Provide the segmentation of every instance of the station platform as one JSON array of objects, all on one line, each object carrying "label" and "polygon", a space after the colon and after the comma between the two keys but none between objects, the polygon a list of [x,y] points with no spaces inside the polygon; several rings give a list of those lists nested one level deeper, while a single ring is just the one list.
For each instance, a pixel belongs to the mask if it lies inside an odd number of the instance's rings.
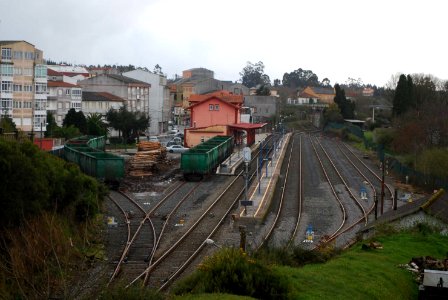
[{"label": "station platform", "polygon": [[[288,142],[290,138],[291,134],[285,134],[277,145],[275,150],[271,155],[270,159],[260,170],[256,179],[254,179],[247,189],[247,197],[243,196],[244,203],[252,205],[241,205],[238,209],[238,214],[240,218],[259,218],[264,215],[269,205],[271,199],[273,195],[275,186],[279,177],[281,166],[285,153]],[[243,151],[242,148],[236,151],[225,161],[221,165],[217,170],[217,174],[222,175],[235,175],[236,168],[243,163]],[[264,141],[269,134],[257,134],[255,144],[251,147],[253,151],[259,146],[259,142]]]}]

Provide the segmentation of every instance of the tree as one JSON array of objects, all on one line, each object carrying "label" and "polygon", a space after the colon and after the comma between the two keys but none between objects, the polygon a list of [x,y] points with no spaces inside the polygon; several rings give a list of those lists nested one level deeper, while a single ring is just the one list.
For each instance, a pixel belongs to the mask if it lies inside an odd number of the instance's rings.
[{"label": "tree", "polygon": [[398,81],[393,100],[393,110],[392,108],[393,116],[395,117],[399,116],[405,113],[410,108],[415,106],[413,99],[414,98],[412,77],[410,75],[406,76],[403,74],[401,74]]},{"label": "tree", "polygon": [[46,121],[47,125],[46,129],[47,129],[45,133],[45,137],[52,137],[54,132],[57,130],[58,126],[55,120],[55,118],[52,112],[48,111],[47,112],[47,116]]},{"label": "tree", "polygon": [[328,108],[325,109],[324,113],[324,117],[325,123],[332,122],[334,122],[339,123],[343,121],[343,116],[342,118],[341,112],[337,104],[331,103]]},{"label": "tree", "polygon": [[59,138],[63,138],[66,140],[73,139],[71,138],[79,137],[81,134],[80,130],[76,127],[73,125],[71,125],[67,127],[57,127],[52,130],[52,137]]},{"label": "tree", "polygon": [[254,64],[253,64],[249,61],[244,69],[239,73],[241,77],[240,82],[241,80],[242,84],[250,88],[255,87],[259,85],[270,85],[270,79],[268,75],[264,74],[264,66],[263,62],[259,61],[258,63]]},{"label": "tree", "polygon": [[72,125],[80,130],[79,131],[83,134],[87,134],[87,122],[85,117],[82,111],[76,112],[75,108],[71,108],[66,115],[63,121],[63,126],[68,128],[71,124]]},{"label": "tree", "polygon": [[322,86],[325,87],[331,87],[330,80],[328,78],[324,78],[321,83]]},{"label": "tree", "polygon": [[154,68],[153,73],[156,74],[163,75],[162,68],[161,66],[158,65],[160,64],[156,64]]},{"label": "tree", "polygon": [[335,87],[334,86],[336,94],[334,98],[334,101],[338,106],[344,119],[353,119],[354,117],[354,112],[355,104],[351,101],[347,100],[345,94],[345,90],[341,88],[339,84],[336,84]]},{"label": "tree", "polygon": [[274,86],[276,87],[281,85],[281,80],[279,79],[274,79]]},{"label": "tree", "polygon": [[140,131],[145,131],[148,127],[150,118],[144,114],[140,112],[129,112],[125,105],[118,110],[118,111],[111,108],[106,115],[106,119],[111,127],[121,132],[125,142],[129,141],[130,137],[134,136],[138,138]]},{"label": "tree", "polygon": [[269,87],[268,87],[265,85],[261,85],[256,91],[256,95],[263,96],[270,96],[270,91]]},{"label": "tree", "polygon": [[0,116],[0,128],[1,128],[3,132],[14,132],[16,129],[17,131],[16,126],[12,119],[6,115],[2,115],[4,116]]},{"label": "tree", "polygon": [[317,87],[321,85],[318,80],[318,76],[310,70],[304,70],[300,68],[290,73],[284,73],[283,78],[283,86],[285,86],[293,88],[303,88],[307,86],[310,86]]},{"label": "tree", "polygon": [[107,125],[103,120],[103,118],[101,114],[97,113],[92,113],[87,116],[87,132],[89,135],[93,135],[100,136],[107,135]]}]

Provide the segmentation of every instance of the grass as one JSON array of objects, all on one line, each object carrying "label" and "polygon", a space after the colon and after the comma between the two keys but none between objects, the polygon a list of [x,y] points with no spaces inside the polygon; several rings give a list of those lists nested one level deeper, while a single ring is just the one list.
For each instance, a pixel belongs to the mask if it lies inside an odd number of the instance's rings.
[{"label": "grass", "polygon": [[379,249],[366,251],[361,249],[361,243],[336,258],[324,264],[307,265],[302,268],[279,267],[282,274],[289,276],[293,285],[292,299],[413,299],[417,299],[418,287],[411,274],[404,269],[398,267],[398,265],[408,263],[412,257],[426,256],[428,255],[439,258],[444,258],[447,253],[448,237],[434,233],[428,234],[410,232],[406,233],[399,233],[392,236],[376,239],[383,244],[383,249]]},{"label": "grass", "polygon": [[[418,286],[412,274],[398,265],[408,263],[413,257],[430,256],[441,259],[446,257],[448,249],[448,236],[443,236],[430,230],[422,230],[418,228],[413,231],[396,233],[374,239],[383,245],[383,249],[367,250],[362,250],[360,243],[325,263],[317,264],[309,264],[299,268],[278,265],[273,267],[278,275],[287,279],[289,283],[288,299],[418,299]],[[172,297],[176,299],[249,299],[246,297],[239,297],[234,295],[218,294],[188,294],[181,297]]]}]

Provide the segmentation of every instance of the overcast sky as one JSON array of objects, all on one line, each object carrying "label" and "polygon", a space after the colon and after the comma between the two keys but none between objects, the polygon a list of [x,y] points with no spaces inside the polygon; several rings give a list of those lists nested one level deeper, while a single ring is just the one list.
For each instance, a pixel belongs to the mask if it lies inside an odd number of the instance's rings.
[{"label": "overcast sky", "polygon": [[363,82],[382,86],[396,73],[420,73],[431,74],[441,79],[448,80],[448,0],[378,0],[374,1],[348,0],[322,0],[318,1],[286,0],[267,1],[263,0],[33,0],[0,0],[0,40],[24,40],[44,51],[44,58],[76,64],[113,64],[145,66],[152,70],[157,63],[170,78],[188,68],[203,67],[214,71],[216,79],[236,81],[240,78],[239,74],[249,61],[253,63],[262,61],[271,80],[282,79],[284,73],[293,71],[299,68],[311,70],[321,79],[328,77],[332,84],[346,82],[347,78],[361,78]]}]

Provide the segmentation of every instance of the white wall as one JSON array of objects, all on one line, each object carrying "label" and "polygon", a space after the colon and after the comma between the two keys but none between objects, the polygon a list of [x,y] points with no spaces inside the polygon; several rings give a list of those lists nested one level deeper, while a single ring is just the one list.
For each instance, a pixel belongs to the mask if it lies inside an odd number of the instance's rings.
[{"label": "white wall", "polygon": [[127,72],[123,73],[123,76],[129,77],[138,80],[151,84],[149,91],[149,115],[151,119],[149,131],[151,135],[162,133],[163,129],[160,125],[160,122],[164,122],[166,125],[170,118],[170,109],[171,111],[169,96],[169,90],[167,93],[167,84],[166,77],[146,71],[142,70],[134,70]]}]

